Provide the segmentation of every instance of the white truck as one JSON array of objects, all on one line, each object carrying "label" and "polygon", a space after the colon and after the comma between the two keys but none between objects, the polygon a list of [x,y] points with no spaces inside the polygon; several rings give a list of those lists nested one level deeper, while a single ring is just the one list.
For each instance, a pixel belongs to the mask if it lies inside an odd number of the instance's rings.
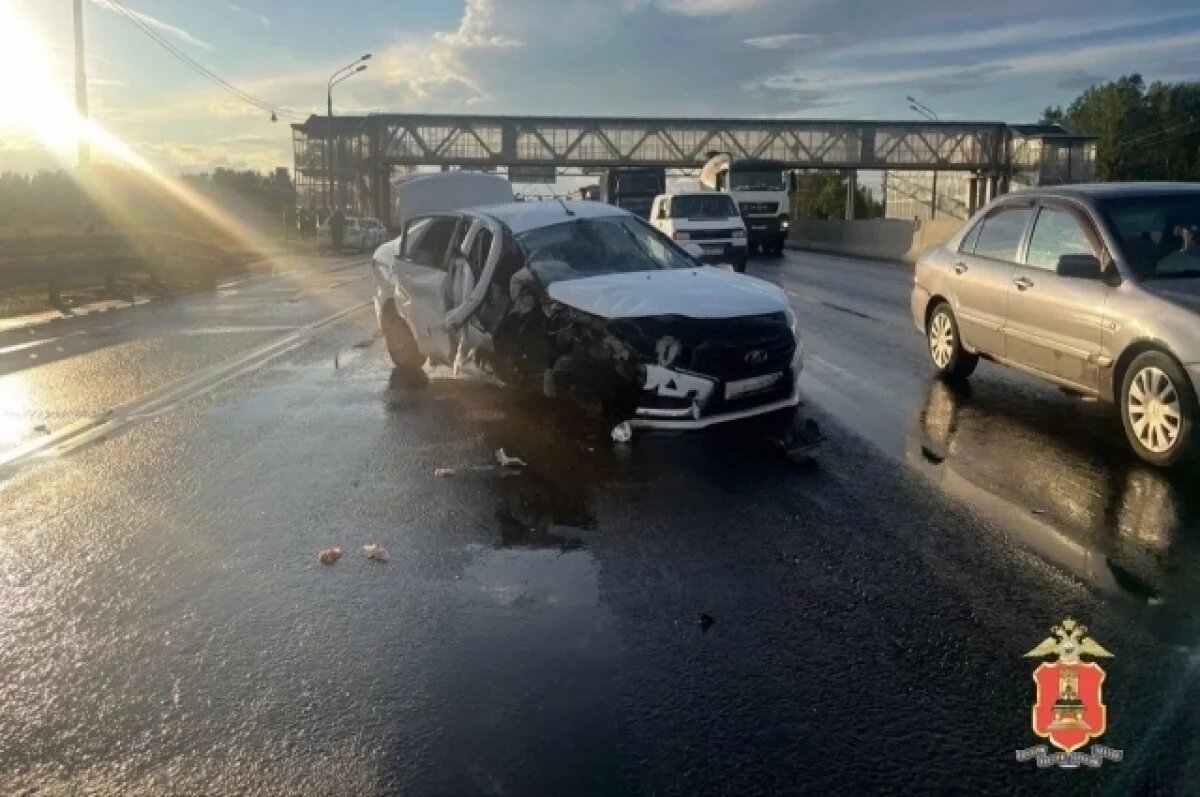
[{"label": "white truck", "polygon": [[660,195],[654,199],[650,214],[650,223],[660,231],[681,245],[694,244],[699,252],[697,257],[701,262],[717,264],[730,264],[738,273],[745,272],[747,257],[747,232],[745,224],[731,196],[714,192],[686,191]]},{"label": "white truck", "polygon": [[794,190],[794,174],[783,164],[776,161],[749,159],[736,160],[725,153],[714,155],[703,168],[700,179],[701,190],[723,192],[731,195],[738,208],[747,228],[749,253],[761,252],[778,257],[782,255],[789,230],[790,208],[789,192]]}]

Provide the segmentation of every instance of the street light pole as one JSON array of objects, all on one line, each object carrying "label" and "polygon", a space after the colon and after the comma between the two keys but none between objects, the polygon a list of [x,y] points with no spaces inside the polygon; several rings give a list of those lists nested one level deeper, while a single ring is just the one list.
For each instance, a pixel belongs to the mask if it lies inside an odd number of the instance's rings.
[{"label": "street light pole", "polygon": [[335,200],[336,162],[336,150],[333,137],[333,115],[332,90],[334,86],[367,68],[365,62],[373,56],[367,53],[346,66],[336,71],[331,75],[327,84],[327,126],[326,149],[327,189],[327,211],[332,213]]},{"label": "street light pole", "polygon": [[[73,0],[73,15],[75,50],[75,82],[76,110],[81,119],[86,121],[89,115],[86,72],[85,65],[85,44],[83,22],[83,0]],[[90,166],[90,150],[86,135],[81,135],[78,144],[78,170],[81,175],[86,174]]]},{"label": "street light pole", "polygon": [[910,96],[906,96],[906,100],[910,103],[910,109],[915,111],[928,119],[932,121],[939,121],[939,117],[933,110],[923,103]]}]

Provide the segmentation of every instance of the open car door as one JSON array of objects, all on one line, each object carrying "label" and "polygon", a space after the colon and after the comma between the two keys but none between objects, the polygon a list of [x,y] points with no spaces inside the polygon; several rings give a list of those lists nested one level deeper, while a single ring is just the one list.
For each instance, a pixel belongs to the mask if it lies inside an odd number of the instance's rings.
[{"label": "open car door", "polygon": [[487,296],[488,290],[495,276],[503,245],[503,235],[499,224],[489,219],[475,218],[469,220],[469,224],[453,254],[445,283],[444,298],[445,314],[443,324],[447,338],[455,348],[453,360],[456,372],[475,350],[491,351],[491,335],[476,315]]}]

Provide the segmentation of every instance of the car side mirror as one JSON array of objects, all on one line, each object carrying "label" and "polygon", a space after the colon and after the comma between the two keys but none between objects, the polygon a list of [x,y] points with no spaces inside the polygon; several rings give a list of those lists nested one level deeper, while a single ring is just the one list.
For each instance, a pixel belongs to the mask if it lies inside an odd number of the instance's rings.
[{"label": "car side mirror", "polygon": [[695,259],[699,259],[703,254],[703,250],[701,246],[695,243],[682,243],[682,249]]},{"label": "car side mirror", "polygon": [[1103,273],[1103,268],[1098,258],[1089,254],[1066,254],[1059,257],[1055,272],[1060,276],[1070,278],[1099,280]]}]

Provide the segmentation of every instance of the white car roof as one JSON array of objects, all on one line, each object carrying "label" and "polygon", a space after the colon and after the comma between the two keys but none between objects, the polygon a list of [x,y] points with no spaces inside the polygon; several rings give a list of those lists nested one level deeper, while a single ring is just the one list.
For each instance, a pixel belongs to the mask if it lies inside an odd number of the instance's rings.
[{"label": "white car roof", "polygon": [[572,220],[564,208],[564,204],[574,214],[574,218],[600,218],[614,216],[633,216],[629,212],[616,206],[592,201],[568,201],[564,203],[557,201],[539,201],[535,202],[511,203],[472,208],[471,213],[485,214],[506,225],[515,234]]}]

